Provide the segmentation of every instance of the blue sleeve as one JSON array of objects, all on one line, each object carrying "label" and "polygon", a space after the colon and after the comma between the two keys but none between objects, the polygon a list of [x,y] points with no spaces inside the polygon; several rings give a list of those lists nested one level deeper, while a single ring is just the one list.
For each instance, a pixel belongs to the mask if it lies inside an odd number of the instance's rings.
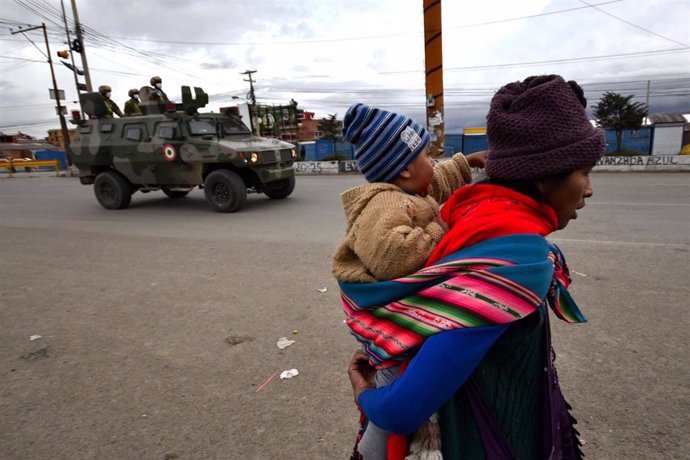
[{"label": "blue sleeve", "polygon": [[440,333],[427,339],[404,373],[398,379],[383,387],[366,391],[361,394],[358,401],[360,408],[372,422],[385,430],[400,434],[408,434],[414,432],[435,412],[450,399],[463,383],[467,380],[496,340],[509,328],[510,324],[459,329]]}]

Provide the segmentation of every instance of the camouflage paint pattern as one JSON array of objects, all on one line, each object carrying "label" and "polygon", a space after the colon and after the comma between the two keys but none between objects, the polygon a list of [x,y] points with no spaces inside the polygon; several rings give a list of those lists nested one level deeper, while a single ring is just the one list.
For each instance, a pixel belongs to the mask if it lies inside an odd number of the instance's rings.
[{"label": "camouflage paint pattern", "polygon": [[[102,118],[100,103],[96,93],[88,93],[82,101],[83,111],[94,118],[77,122],[76,135],[70,146],[72,161],[79,170],[81,184],[91,184],[98,173],[111,169],[118,171],[137,189],[156,189],[162,186],[185,188],[202,185],[206,176],[215,169],[224,168],[234,171],[240,175],[249,189],[260,192],[270,183],[294,176],[293,163],[296,153],[293,145],[280,140],[253,136],[236,115],[215,113],[198,114],[195,109],[206,104],[207,97],[200,88],[195,88],[197,99],[192,99],[188,87],[183,87],[183,102],[169,111],[163,106],[143,107],[146,115],[121,118]],[[258,160],[252,163],[253,154]]]}]

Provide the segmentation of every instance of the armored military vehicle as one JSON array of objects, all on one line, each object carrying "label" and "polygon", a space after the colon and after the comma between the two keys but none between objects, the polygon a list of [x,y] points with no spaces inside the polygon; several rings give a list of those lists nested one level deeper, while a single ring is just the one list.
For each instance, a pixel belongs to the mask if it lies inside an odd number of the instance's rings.
[{"label": "armored military vehicle", "polygon": [[143,90],[140,108],[144,115],[121,118],[106,118],[106,108],[99,93],[86,93],[81,95],[82,109],[90,119],[72,119],[77,126],[74,140],[69,144],[74,165],[79,169],[80,182],[85,185],[92,184],[98,202],[106,209],[123,209],[129,205],[134,191],[147,192],[162,190],[168,197],[176,199],[184,197],[196,186],[204,190],[205,196],[212,209],[218,212],[235,212],[245,204],[248,192],[263,193],[274,199],[281,199],[290,195],[296,186],[292,164],[296,156],[295,146],[284,141],[253,136],[237,114],[229,113],[198,113],[208,102],[208,95],[200,88],[194,88],[194,98],[189,87],[182,86],[182,104],[148,101]]}]

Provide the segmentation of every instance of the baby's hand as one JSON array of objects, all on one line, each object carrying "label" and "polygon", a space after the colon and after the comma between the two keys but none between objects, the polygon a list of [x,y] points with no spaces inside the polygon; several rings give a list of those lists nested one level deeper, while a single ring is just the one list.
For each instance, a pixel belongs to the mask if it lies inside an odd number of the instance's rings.
[{"label": "baby's hand", "polygon": [[368,356],[363,351],[358,350],[353,357],[348,368],[348,373],[353,389],[355,403],[358,403],[358,396],[364,391],[375,388],[374,380],[375,368],[369,363]]},{"label": "baby's hand", "polygon": [[488,155],[488,151],[481,151],[477,152],[464,156],[467,162],[470,167],[484,168],[487,155]]}]

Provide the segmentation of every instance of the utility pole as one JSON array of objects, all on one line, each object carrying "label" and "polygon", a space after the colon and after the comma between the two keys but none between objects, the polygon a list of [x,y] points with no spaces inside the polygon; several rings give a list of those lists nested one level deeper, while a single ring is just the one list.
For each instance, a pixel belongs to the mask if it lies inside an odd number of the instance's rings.
[{"label": "utility pole", "polygon": [[86,84],[87,91],[92,92],[93,90],[86,55],[83,39],[81,26],[79,22],[78,11],[77,12],[76,0],[71,0],[76,31],[77,39],[79,46],[83,67]]},{"label": "utility pole", "polygon": [[255,96],[253,84],[252,74],[258,72],[255,70],[252,71],[248,70],[244,72],[239,73],[243,75],[248,75],[248,79],[243,80],[250,83],[250,88],[249,97],[250,101],[251,99],[252,105],[256,105],[256,101]]},{"label": "utility pole", "polygon": [[427,128],[431,136],[431,152],[433,157],[443,156],[444,150],[444,121],[443,77],[442,54],[442,27],[441,0],[423,0],[424,16],[425,60],[426,90],[426,114]]},{"label": "utility pole", "polygon": [[[65,30],[67,41],[68,48],[70,48],[70,56],[72,65],[76,70],[76,66],[74,58],[73,50],[72,50],[70,34],[64,6],[64,0],[61,0],[61,4],[63,20],[65,26]],[[80,93],[80,86],[78,78],[77,71],[73,71],[75,83],[76,88],[78,97]]]},{"label": "utility pole", "polygon": [[42,28],[47,51],[47,57],[50,68],[56,104],[56,109],[60,120],[61,130],[63,137],[63,141],[66,153],[68,153],[69,139],[69,133],[64,115],[62,110],[63,108],[60,101],[60,97],[55,74],[54,72],[53,63],[51,56],[46,26],[43,22],[41,26],[35,26],[25,29],[21,29],[17,31],[12,31],[11,34],[24,33],[32,30],[41,29]]},{"label": "utility pole", "polygon": [[648,80],[647,83],[646,98],[646,102],[647,108],[649,107],[650,89],[651,84],[651,80]]}]

